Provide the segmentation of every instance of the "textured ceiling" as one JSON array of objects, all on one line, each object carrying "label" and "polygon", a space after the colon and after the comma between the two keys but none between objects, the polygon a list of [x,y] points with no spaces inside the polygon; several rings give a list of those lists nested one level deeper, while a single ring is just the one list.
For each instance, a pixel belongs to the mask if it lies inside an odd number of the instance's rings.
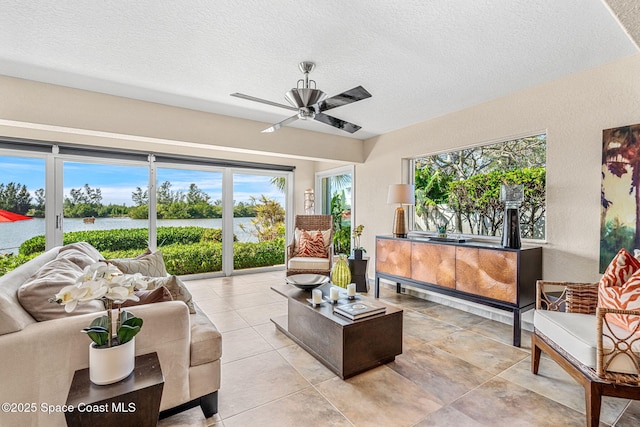
[{"label": "textured ceiling", "polygon": [[[311,76],[329,96],[362,84],[374,97],[330,111],[332,115],[364,127],[352,136],[362,139],[381,134],[639,52],[636,44],[602,0],[446,0],[367,0],[303,2],[292,0],[201,0],[179,1],[172,0],[100,1],[1,0],[0,5],[0,74],[267,122],[278,122],[291,115],[290,111],[228,96],[235,91],[285,104],[283,96],[302,77],[296,65],[304,59],[318,64]],[[349,135],[315,121],[297,121],[294,126],[320,132]],[[610,0],[615,3],[637,5],[637,1]]]}]

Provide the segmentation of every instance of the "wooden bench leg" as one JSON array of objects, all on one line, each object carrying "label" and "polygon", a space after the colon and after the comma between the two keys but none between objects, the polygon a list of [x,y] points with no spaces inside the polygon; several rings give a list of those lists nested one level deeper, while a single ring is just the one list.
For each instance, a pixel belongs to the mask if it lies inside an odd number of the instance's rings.
[{"label": "wooden bench leg", "polygon": [[599,421],[601,408],[602,390],[600,384],[590,381],[584,385],[585,394],[586,414],[587,427],[599,427]]},{"label": "wooden bench leg", "polygon": [[541,355],[541,349],[537,345],[535,333],[531,335],[531,345],[532,349],[531,364],[531,372],[535,375],[539,374],[538,373]]}]

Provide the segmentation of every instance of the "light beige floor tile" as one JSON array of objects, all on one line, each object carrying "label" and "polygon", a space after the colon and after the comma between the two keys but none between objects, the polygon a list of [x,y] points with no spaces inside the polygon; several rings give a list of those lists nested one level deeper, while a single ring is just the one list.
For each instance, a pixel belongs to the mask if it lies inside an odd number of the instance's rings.
[{"label": "light beige floor tile", "polygon": [[505,344],[466,330],[461,330],[441,339],[429,342],[432,345],[487,371],[497,374],[507,369],[516,363],[528,357],[528,353],[518,348]]},{"label": "light beige floor tile", "polygon": [[[513,325],[487,319],[483,319],[468,328],[469,330],[499,341],[509,345],[513,345]],[[531,349],[531,332],[523,329],[521,332],[521,348],[530,351]]]},{"label": "light beige floor tile", "polygon": [[266,303],[258,306],[236,310],[237,313],[249,324],[253,326],[261,324],[270,323],[272,318],[288,314],[287,313],[287,302],[282,300],[271,303]]},{"label": "light beige floor tile", "polygon": [[249,357],[222,365],[221,376],[221,387],[219,395],[219,411],[223,421],[232,416],[276,400],[311,386],[309,382],[301,375],[279,354],[274,350],[254,356]]},{"label": "light beige floor tile", "polygon": [[627,409],[617,422],[615,427],[635,427],[640,426],[640,401],[631,401]]},{"label": "light beige floor tile", "polygon": [[280,348],[278,351],[285,359],[312,384],[317,384],[335,377],[336,375],[316,359],[303,349],[297,345]]},{"label": "light beige floor tile", "polygon": [[159,421],[158,427],[224,427],[223,421],[221,419],[219,413],[207,419],[206,420],[199,406],[194,408],[193,408]]},{"label": "light beige floor tile", "polygon": [[441,339],[452,334],[453,333],[461,330],[460,328],[434,319],[421,313],[410,311],[405,311],[403,318],[403,336],[410,336],[421,340],[425,342]]},{"label": "light beige floor tile", "polygon": [[461,328],[470,328],[476,324],[486,320],[485,318],[465,311],[456,309],[445,305],[435,304],[435,303],[426,308],[417,309],[417,311],[424,314],[441,321]]},{"label": "light beige floor tile", "polygon": [[424,396],[423,390],[415,384],[384,365],[344,381],[337,378],[323,382],[315,386],[325,398],[330,402],[356,426],[411,426],[442,406]]},{"label": "light beige floor tile", "polygon": [[218,296],[212,297],[202,298],[198,298],[194,296],[194,300],[197,306],[199,306],[207,315],[222,312],[233,310],[225,299]]},{"label": "light beige floor tile", "polygon": [[259,307],[271,303],[282,302],[286,303],[286,299],[272,291],[264,290],[255,290],[254,292],[237,295],[230,295],[224,298],[231,308],[237,310],[247,308]]},{"label": "light beige floor tile", "polygon": [[[427,417],[413,427],[483,427],[483,424],[478,422],[450,406],[446,406],[426,416]],[[511,426],[517,424],[508,424]]]},{"label": "light beige floor tile", "polygon": [[402,355],[396,357],[395,361],[387,366],[421,387],[429,398],[443,405],[452,402],[471,390],[492,378],[493,374],[428,344],[427,344],[404,351]]},{"label": "light beige floor tile", "polygon": [[203,307],[198,304],[210,320],[215,324],[217,329],[222,333],[250,327],[249,323],[244,320],[235,310],[231,310],[215,312],[211,312],[206,305]]},{"label": "light beige floor tile", "polygon": [[[530,372],[530,357],[529,357],[502,373],[498,376],[560,403],[581,413],[586,414],[584,395],[584,389],[568,374],[552,360],[542,360],[537,376]],[[604,397],[602,401],[601,416],[601,421],[611,425],[622,413],[628,405],[629,400],[609,397]]]},{"label": "light beige floor tile", "polygon": [[252,328],[245,328],[222,333],[222,372],[226,369],[224,365],[234,361],[258,354],[273,351],[273,347],[269,344]]},{"label": "light beige floor tile", "polygon": [[254,330],[255,330],[275,349],[277,349],[295,344],[293,341],[277,329],[275,325],[271,322],[267,323],[253,326]]},{"label": "light beige floor tile", "polygon": [[567,426],[583,427],[585,423],[584,415],[559,403],[505,380],[496,377],[457,400],[451,406],[468,417],[487,426],[538,426],[543,427],[558,426],[569,427]]},{"label": "light beige floor tile", "polygon": [[225,419],[225,427],[324,427],[329,426],[342,427],[353,426],[345,417],[313,388],[309,387],[301,391],[276,401]]}]

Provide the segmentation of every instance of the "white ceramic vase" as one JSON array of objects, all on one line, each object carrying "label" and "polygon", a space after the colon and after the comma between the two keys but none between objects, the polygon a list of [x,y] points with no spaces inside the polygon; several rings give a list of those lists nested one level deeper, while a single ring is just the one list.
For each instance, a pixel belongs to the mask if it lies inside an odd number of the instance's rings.
[{"label": "white ceramic vase", "polygon": [[105,385],[117,382],[129,376],[133,372],[135,359],[135,338],[124,344],[107,348],[98,348],[94,347],[95,343],[91,343],[89,349],[89,370],[91,382],[98,385]]}]

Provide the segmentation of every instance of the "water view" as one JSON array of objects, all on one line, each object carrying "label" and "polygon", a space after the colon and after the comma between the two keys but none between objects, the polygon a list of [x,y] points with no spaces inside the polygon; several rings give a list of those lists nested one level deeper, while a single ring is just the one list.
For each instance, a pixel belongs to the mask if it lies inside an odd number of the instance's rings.
[{"label": "water view", "polygon": [[[45,220],[41,218],[35,218],[31,220],[7,223],[0,223],[0,253],[17,253],[21,243],[32,237],[45,234]],[[117,218],[96,218],[94,223],[85,223],[82,218],[64,218],[64,232],[138,228],[148,228],[148,220],[131,219],[126,217]],[[222,228],[222,219],[158,219],[157,227],[170,226],[176,227],[195,226],[209,228]],[[258,242],[257,238],[239,227],[241,223],[248,229],[250,229],[252,218],[234,218],[234,232],[239,242]],[[157,243],[161,245],[162,241]]]}]

